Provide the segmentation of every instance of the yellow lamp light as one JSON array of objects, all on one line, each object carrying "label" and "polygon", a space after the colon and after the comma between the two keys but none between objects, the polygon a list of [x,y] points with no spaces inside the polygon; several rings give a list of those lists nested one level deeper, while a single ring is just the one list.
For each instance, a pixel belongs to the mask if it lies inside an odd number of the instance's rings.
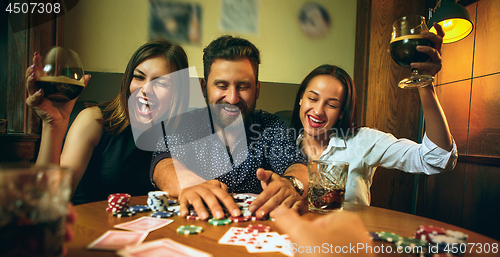
[{"label": "yellow lamp light", "polygon": [[450,43],[458,41],[464,38],[470,34],[473,29],[473,25],[472,20],[468,11],[462,6],[456,3],[456,0],[440,0],[441,6],[437,10],[435,9],[434,13],[429,21],[429,27],[431,32],[436,33],[433,23],[436,22],[441,25],[445,34],[443,39],[443,43]]}]

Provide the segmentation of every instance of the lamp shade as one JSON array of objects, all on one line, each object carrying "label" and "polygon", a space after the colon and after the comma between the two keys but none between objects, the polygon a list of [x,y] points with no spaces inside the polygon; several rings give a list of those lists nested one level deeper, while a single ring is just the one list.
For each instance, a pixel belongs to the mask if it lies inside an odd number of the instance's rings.
[{"label": "lamp shade", "polygon": [[461,5],[457,3],[456,4],[456,0],[440,0],[442,1],[441,5],[434,13],[432,17],[429,21],[429,27],[431,32],[436,33],[433,23],[436,22],[441,25],[445,34],[443,39],[443,43],[450,43],[458,41],[468,36],[473,29],[473,23],[470,15],[468,11]]}]

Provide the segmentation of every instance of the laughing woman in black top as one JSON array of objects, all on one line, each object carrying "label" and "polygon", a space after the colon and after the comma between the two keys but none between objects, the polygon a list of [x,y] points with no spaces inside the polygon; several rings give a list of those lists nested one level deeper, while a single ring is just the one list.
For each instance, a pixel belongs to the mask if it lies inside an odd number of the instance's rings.
[{"label": "laughing woman in black top", "polygon": [[[129,193],[133,195],[144,195],[150,190],[154,190],[149,180],[149,169],[151,158],[151,152],[141,150],[136,147],[131,127],[131,119],[147,124],[163,117],[173,117],[187,108],[187,102],[183,101],[182,93],[185,89],[178,87],[166,75],[189,67],[187,57],[182,48],[163,39],[148,41],[136,51],[129,62],[121,82],[120,92],[116,98],[108,102],[87,108],[80,112],[69,129],[63,148],[63,139],[69,123],[69,116],[77,99],[64,103],[52,102],[43,96],[45,92],[36,88],[34,83],[38,78],[36,70],[42,68],[37,64],[41,57],[36,53],[33,59],[33,64],[26,71],[28,93],[27,104],[36,111],[42,121],[42,135],[37,164],[55,164],[72,168],[74,173],[72,184],[73,192],[72,203],[78,204],[106,199],[110,193]],[[86,75],[84,79],[86,84],[91,77]]]}]

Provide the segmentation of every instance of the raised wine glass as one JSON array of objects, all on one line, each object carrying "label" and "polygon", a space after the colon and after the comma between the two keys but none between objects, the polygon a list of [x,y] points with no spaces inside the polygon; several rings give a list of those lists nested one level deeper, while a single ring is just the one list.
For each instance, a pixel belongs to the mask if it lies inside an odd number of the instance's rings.
[{"label": "raised wine glass", "polygon": [[434,77],[429,75],[423,75],[419,74],[417,69],[410,66],[411,63],[416,62],[426,62],[430,57],[429,55],[416,50],[417,45],[421,45],[434,47],[434,44],[431,40],[423,38],[420,33],[428,30],[424,17],[417,15],[410,15],[401,18],[392,24],[393,29],[390,44],[390,54],[394,61],[401,66],[411,68],[412,73],[411,77],[402,80],[397,84],[401,88],[406,88],[423,87],[429,85],[434,82]]},{"label": "raised wine glass", "polygon": [[84,75],[84,71],[79,56],[73,50],[63,47],[58,46],[47,49],[42,55],[41,64],[42,69],[37,69],[38,80],[34,82],[36,87],[44,90],[44,96],[50,100],[56,102],[66,102],[74,99],[79,96],[85,86],[83,77]]}]

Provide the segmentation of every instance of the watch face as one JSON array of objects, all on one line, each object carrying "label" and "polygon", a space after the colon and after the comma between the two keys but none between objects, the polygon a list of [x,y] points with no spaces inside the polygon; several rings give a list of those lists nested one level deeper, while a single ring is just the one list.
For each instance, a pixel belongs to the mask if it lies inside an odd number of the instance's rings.
[{"label": "watch face", "polygon": [[324,36],[329,32],[330,28],[330,16],[327,10],[321,5],[317,3],[306,3],[299,12],[299,17],[298,17],[301,30],[303,31],[303,33],[312,38],[320,38]]}]

